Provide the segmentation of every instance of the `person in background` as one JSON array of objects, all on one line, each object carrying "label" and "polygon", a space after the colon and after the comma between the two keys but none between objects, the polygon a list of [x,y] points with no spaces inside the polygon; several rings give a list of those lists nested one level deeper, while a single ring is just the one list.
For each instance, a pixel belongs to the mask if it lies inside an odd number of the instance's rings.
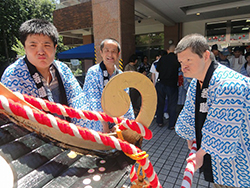
[{"label": "person in background", "polygon": [[186,94],[190,83],[192,79],[190,78],[185,77],[183,76],[183,72],[181,71],[181,67],[179,68],[178,79],[178,95],[177,110],[177,114],[178,116],[183,107],[186,99]]},{"label": "person in background", "polygon": [[[67,65],[62,62],[54,60],[59,36],[57,30],[53,24],[45,20],[39,19],[32,19],[23,23],[19,29],[21,43],[22,42],[26,55],[18,59],[5,70],[0,81],[12,91],[30,95],[68,106],[78,109],[82,109],[83,103],[83,92],[78,82]],[[84,122],[81,120],[65,118],[65,117],[58,115],[60,118],[65,119],[79,125],[83,126]]]},{"label": "person in background", "polygon": [[124,71],[136,71],[137,69],[136,64],[137,66],[138,58],[136,54],[132,54],[129,59],[129,61],[127,65],[125,66]]},{"label": "person in background", "polygon": [[151,78],[152,81],[154,85],[156,84],[158,77],[159,74],[156,70],[157,65],[159,60],[161,57],[161,55],[157,55],[156,58],[156,59],[152,64],[150,68]]},{"label": "person in background", "polygon": [[[157,70],[156,69],[156,68],[158,64],[158,62],[162,56],[167,54],[168,53],[164,50],[165,51],[161,51],[159,55],[155,56],[159,58],[157,59],[153,62],[151,66],[150,71],[152,75],[151,79],[152,79],[153,84],[156,85],[158,78],[159,74]],[[168,102],[167,101],[167,96],[165,100],[164,113],[164,118],[167,119],[169,118],[169,115],[167,111]],[[157,116],[156,114],[155,118]]]},{"label": "person in background", "polygon": [[250,45],[246,47],[246,53],[249,52],[250,52]]},{"label": "person in background", "polygon": [[228,46],[227,48],[229,52],[229,56],[228,54],[227,59],[231,60],[229,59],[231,59],[233,55],[232,46]]},{"label": "person in background", "polygon": [[[120,52],[121,51],[120,44],[116,40],[111,38],[107,38],[102,41],[100,45],[100,53],[103,61],[98,64],[94,65],[88,69],[86,76],[85,81],[83,88],[84,98],[84,105],[83,109],[86,110],[103,112],[101,104],[101,99],[104,88],[110,79],[116,75],[123,72],[117,68],[116,64],[118,64]],[[87,119],[86,126],[87,128],[106,133],[112,132],[113,128],[113,124],[109,124],[108,122],[100,121],[88,121]],[[130,119],[134,119],[134,114],[133,109],[131,104],[130,107],[124,117]],[[127,87],[126,92],[129,93],[129,89]]]},{"label": "person in background", "polygon": [[236,46],[233,51],[233,55],[234,54],[231,58],[230,60],[229,58],[230,64],[230,68],[231,68],[237,72],[241,72],[240,71],[245,61],[245,57],[241,54],[242,52],[239,46]]},{"label": "person in background", "polygon": [[[138,114],[139,113],[141,104],[141,100],[139,91],[138,91],[134,88],[129,88],[129,93],[135,116],[136,118]],[[138,61],[138,59],[137,55],[133,54],[134,55],[131,55],[129,59],[129,63],[126,65],[124,70],[125,72],[128,71],[137,71],[136,65]]]},{"label": "person in background", "polygon": [[178,70],[180,66],[179,62],[178,62],[176,54],[174,53],[175,47],[175,45],[171,45],[169,48],[168,53],[167,55],[162,56],[158,63],[156,70],[159,72],[159,76],[158,81],[156,84],[157,98],[158,98],[157,103],[157,116],[156,121],[158,125],[158,126],[162,127],[163,125],[163,118],[165,102],[166,97],[167,95],[168,104],[169,124],[168,129],[173,130],[175,125],[176,119],[176,113],[178,97],[178,85],[177,87],[178,79]]},{"label": "person in background", "polygon": [[154,85],[156,84],[159,74],[157,70],[156,69],[158,62],[162,56],[162,55],[166,55],[168,53],[165,51],[163,51],[159,53],[160,54],[156,56],[156,60],[152,63],[150,70],[151,75],[151,79]]},{"label": "person in background", "polygon": [[195,140],[197,144],[197,152],[186,158],[187,162],[193,161],[195,165],[195,170],[200,169],[200,172],[203,172],[206,181],[213,182],[215,188],[250,187],[250,154],[249,150],[250,138],[250,117],[249,110],[250,102],[249,98],[250,88],[250,79],[240,74],[229,68],[218,63],[209,49],[206,38],[199,34],[190,34],[181,39],[176,48],[176,52],[183,71],[184,76],[193,78],[190,84],[187,94],[185,104],[177,120],[175,130],[178,135],[187,140],[189,150]]},{"label": "person in background", "polygon": [[245,62],[241,69],[240,73],[244,75],[245,76],[250,77],[250,52],[248,52],[245,54],[246,64]]},{"label": "person in background", "polygon": [[228,52],[228,48],[223,48],[222,51],[219,52],[219,57],[217,61],[222,64],[230,68],[230,63],[227,57],[229,54],[230,56],[229,50]]},{"label": "person in background", "polygon": [[219,51],[218,46],[219,45],[215,44],[213,46],[212,44],[211,50],[213,53],[216,59],[217,61],[219,57]]},{"label": "person in background", "polygon": [[150,79],[151,79],[151,75],[150,70],[151,65],[148,63],[148,58],[145,54],[142,59],[142,61],[139,65],[137,69],[137,71],[145,75]]},{"label": "person in background", "polygon": [[158,55],[155,56],[155,61],[161,58],[160,57],[159,55]]}]

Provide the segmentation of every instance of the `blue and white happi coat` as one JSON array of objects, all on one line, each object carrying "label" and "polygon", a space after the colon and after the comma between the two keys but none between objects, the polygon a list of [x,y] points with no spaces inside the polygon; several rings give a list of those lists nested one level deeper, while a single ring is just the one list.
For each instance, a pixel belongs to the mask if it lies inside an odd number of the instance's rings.
[{"label": "blue and white happi coat", "polygon": [[[34,96],[39,98],[38,90],[36,85],[34,81],[31,76],[26,63],[25,64],[24,58],[20,58],[15,62],[7,67],[2,76],[1,81],[3,84],[11,90],[15,92],[19,92],[23,94],[26,94]],[[78,82],[67,65],[62,62],[54,60],[53,64],[57,69],[59,73],[64,86],[67,98],[68,105],[76,109],[82,109],[83,105],[83,92]],[[79,125],[84,126],[84,121],[82,120],[78,120],[74,118],[71,119],[72,123]]]},{"label": "blue and white happi coat", "polygon": [[[96,64],[88,69],[87,76],[86,74],[84,86],[83,88],[85,105],[84,103],[84,110],[103,112],[103,110],[101,104],[101,98],[103,91],[104,85],[103,81],[104,82],[103,72],[99,64]],[[89,121],[86,125],[87,128],[92,129],[103,132],[103,127],[100,121]],[[130,107],[126,114],[125,113],[124,117],[130,119],[134,119],[134,114],[133,109],[131,104]],[[128,88],[124,90],[128,93],[129,92]],[[122,73],[121,69],[120,71],[119,69],[119,73]],[[116,75],[111,75],[114,76]]]},{"label": "blue and white happi coat", "polygon": [[[202,135],[201,148],[209,154],[211,154],[214,183],[224,185],[238,187],[250,187],[250,107],[250,79],[220,64],[213,74],[208,87],[207,98],[207,103],[203,104],[208,113],[202,130]],[[176,125],[176,133],[183,138],[189,140],[195,139],[195,110],[196,88],[197,79],[193,79],[190,85],[184,107],[178,118]]]}]

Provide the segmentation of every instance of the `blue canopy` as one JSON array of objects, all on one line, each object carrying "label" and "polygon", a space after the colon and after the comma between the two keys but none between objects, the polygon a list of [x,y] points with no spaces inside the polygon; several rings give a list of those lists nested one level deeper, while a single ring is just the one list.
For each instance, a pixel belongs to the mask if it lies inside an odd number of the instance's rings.
[{"label": "blue canopy", "polygon": [[77,47],[60,53],[58,53],[58,59],[82,59],[91,58],[95,58],[95,56],[94,43],[90,43],[92,44],[88,44]]}]

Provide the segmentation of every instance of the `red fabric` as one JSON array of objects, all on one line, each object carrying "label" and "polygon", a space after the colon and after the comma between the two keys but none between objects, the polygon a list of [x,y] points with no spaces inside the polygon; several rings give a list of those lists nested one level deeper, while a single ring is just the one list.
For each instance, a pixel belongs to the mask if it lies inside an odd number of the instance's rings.
[{"label": "red fabric", "polygon": [[183,76],[181,73],[179,76],[178,74],[178,86],[183,86],[184,81]]}]

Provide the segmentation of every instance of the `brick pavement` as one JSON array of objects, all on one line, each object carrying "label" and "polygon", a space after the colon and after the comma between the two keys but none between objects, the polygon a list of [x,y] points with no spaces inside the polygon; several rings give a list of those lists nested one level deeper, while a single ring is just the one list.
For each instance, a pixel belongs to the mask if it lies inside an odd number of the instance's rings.
[{"label": "brick pavement", "polygon": [[[180,188],[182,183],[183,175],[186,165],[187,164],[185,160],[188,156],[189,152],[186,141],[177,135],[174,130],[169,130],[167,127],[168,122],[166,119],[163,127],[158,127],[155,118],[150,127],[150,129],[153,133],[153,138],[150,140],[144,140],[142,146],[142,150],[146,151],[149,155],[149,159],[153,165],[154,169],[158,176],[160,181],[163,188]],[[200,175],[198,172],[196,172],[193,181],[192,188],[211,188],[214,187],[204,180],[203,174]],[[128,188],[130,187],[130,181],[128,180],[126,184]]]}]

